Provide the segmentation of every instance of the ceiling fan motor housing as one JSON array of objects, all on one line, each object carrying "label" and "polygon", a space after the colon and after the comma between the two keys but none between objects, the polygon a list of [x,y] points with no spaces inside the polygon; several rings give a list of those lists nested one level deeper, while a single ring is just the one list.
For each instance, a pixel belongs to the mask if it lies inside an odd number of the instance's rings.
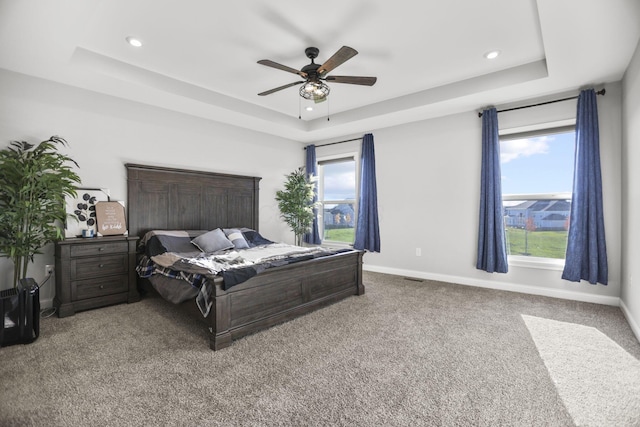
[{"label": "ceiling fan motor housing", "polygon": [[313,61],[318,55],[319,53],[319,49],[315,47],[309,47],[305,49],[305,55]]},{"label": "ceiling fan motor housing", "polygon": [[301,69],[301,72],[303,72],[307,74],[307,80],[310,81],[317,81],[319,80],[319,76],[317,72],[320,66],[320,64],[319,64],[312,63],[305,66]]}]

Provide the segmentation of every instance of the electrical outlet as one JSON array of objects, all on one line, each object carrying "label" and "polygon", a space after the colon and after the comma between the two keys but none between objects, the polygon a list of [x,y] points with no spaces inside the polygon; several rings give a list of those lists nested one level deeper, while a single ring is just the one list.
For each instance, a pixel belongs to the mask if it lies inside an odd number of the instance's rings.
[{"label": "electrical outlet", "polygon": [[54,265],[45,265],[45,273],[46,275],[53,274],[54,270]]}]

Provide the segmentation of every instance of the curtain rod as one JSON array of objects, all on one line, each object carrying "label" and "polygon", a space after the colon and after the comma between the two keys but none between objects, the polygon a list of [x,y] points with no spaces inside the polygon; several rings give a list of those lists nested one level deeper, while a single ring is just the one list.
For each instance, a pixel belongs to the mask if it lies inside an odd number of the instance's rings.
[{"label": "curtain rod", "polygon": [[[344,143],[354,141],[361,140],[364,138],[362,137],[358,138],[357,138],[346,140],[340,141],[324,144],[318,145],[315,147],[319,147],[332,145]],[[306,146],[302,148],[305,150],[306,150]]]},{"label": "curtain rod", "polygon": [[[500,110],[496,111],[498,113],[516,110],[539,106],[570,100],[579,98],[576,96],[572,96],[574,97],[569,97],[555,100],[534,104]],[[601,90],[596,92],[597,95],[605,95],[606,91],[604,88]],[[478,117],[482,117],[483,113],[478,111]]]}]

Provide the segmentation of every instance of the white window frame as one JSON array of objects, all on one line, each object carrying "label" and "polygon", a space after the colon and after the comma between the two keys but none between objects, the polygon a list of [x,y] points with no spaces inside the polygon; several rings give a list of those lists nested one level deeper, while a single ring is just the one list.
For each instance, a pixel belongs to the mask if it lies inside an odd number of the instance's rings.
[{"label": "white window frame", "polygon": [[345,203],[345,200],[324,200],[324,176],[322,164],[324,164],[350,160],[354,160],[355,186],[355,198],[353,199],[354,213],[354,231],[356,230],[357,224],[359,189],[359,157],[357,152],[344,153],[318,157],[316,161],[316,166],[318,173],[317,190],[318,188],[318,201],[320,205],[318,209],[318,230],[321,240],[321,245],[329,247],[353,247],[354,242],[349,243],[324,239],[324,208],[325,204],[338,204]]},{"label": "white window frame", "polygon": [[[499,131],[499,142],[515,139],[537,137],[571,131],[575,132],[575,119],[558,122],[549,123],[522,128]],[[507,261],[510,266],[549,270],[563,271],[565,264],[565,259],[561,259],[540,257],[534,257],[519,255],[511,255],[507,254]],[[572,200],[572,192],[566,193],[532,194],[502,194],[502,201],[537,200]]]}]

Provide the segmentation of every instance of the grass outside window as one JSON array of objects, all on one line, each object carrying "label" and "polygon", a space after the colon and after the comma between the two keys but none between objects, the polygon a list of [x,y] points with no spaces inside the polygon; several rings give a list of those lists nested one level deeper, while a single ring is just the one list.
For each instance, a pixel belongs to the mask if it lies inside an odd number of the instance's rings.
[{"label": "grass outside window", "polygon": [[563,259],[565,258],[567,242],[567,231],[528,231],[525,229],[506,227],[507,254],[512,255],[517,255],[548,258]]},{"label": "grass outside window", "polygon": [[324,240],[328,241],[339,242],[350,244],[353,244],[355,240],[355,228],[337,228],[335,229],[325,229]]}]

